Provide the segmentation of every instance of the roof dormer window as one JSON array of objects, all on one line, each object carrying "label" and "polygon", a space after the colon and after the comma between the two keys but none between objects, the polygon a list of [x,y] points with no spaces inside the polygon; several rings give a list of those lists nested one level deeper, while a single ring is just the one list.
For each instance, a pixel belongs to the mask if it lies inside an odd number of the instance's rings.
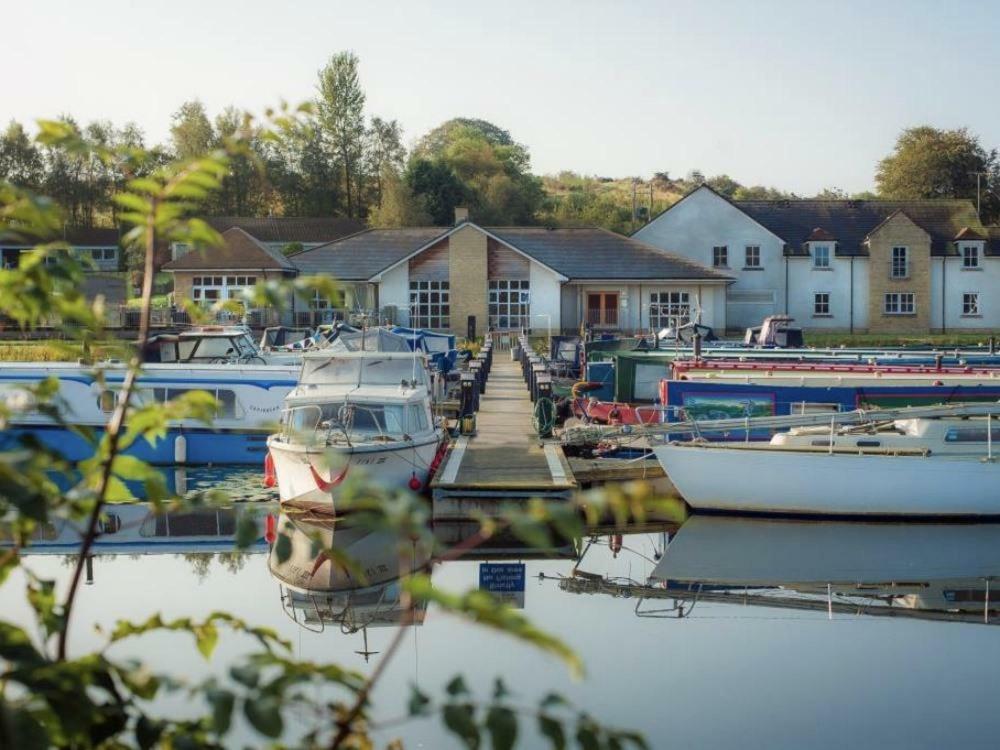
[{"label": "roof dormer window", "polygon": [[978,244],[962,244],[960,247],[960,252],[962,259],[962,266],[963,270],[976,270],[980,269],[980,249]]},{"label": "roof dormer window", "polygon": [[824,243],[811,243],[812,247],[813,267],[817,269],[829,269],[831,266],[831,245]]}]

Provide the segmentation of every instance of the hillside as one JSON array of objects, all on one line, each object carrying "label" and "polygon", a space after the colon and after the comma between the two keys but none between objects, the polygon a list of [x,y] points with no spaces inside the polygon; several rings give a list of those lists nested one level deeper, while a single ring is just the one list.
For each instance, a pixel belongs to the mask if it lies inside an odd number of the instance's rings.
[{"label": "hillside", "polygon": [[[639,227],[649,215],[654,216],[677,201],[689,188],[684,182],[657,177],[647,181],[636,178],[611,178],[580,175],[569,170],[553,175],[546,175],[541,178],[547,199],[541,217],[544,222],[559,226],[596,225],[626,234]],[[636,218],[632,222],[633,186],[635,196]]]}]

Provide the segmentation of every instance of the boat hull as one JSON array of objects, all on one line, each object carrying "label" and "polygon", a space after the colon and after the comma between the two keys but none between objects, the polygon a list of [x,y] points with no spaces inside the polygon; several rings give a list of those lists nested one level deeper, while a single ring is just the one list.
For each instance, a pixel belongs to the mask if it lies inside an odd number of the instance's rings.
[{"label": "boat hull", "polygon": [[414,477],[419,483],[419,489],[425,487],[429,478],[430,469],[442,440],[442,434],[438,431],[432,435],[398,444],[341,446],[310,446],[282,441],[273,436],[267,442],[273,463],[281,502],[323,509],[331,511],[349,476],[352,482],[360,478],[386,488],[409,488]]},{"label": "boat hull", "polygon": [[681,496],[696,510],[760,514],[894,517],[1000,516],[1000,464],[969,458],[841,454],[673,444],[656,447],[655,454]]}]

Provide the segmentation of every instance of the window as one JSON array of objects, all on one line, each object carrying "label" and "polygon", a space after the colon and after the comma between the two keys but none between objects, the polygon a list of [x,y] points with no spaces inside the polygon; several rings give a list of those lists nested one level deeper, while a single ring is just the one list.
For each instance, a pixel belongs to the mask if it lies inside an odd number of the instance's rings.
[{"label": "window", "polygon": [[90,250],[91,258],[95,261],[111,261],[115,260],[117,256],[117,252],[115,248],[95,248]]},{"label": "window", "polygon": [[819,292],[814,294],[814,311],[813,316],[822,317],[830,316],[830,292]]},{"label": "window", "polygon": [[728,246],[715,246],[712,251],[713,265],[715,267],[728,267]]},{"label": "window", "polygon": [[908,249],[905,247],[892,247],[890,274],[891,278],[905,278],[909,275],[908,268]]},{"label": "window", "polygon": [[980,315],[979,304],[979,293],[964,293],[962,303],[963,307],[962,316],[977,317]]},{"label": "window", "polygon": [[825,244],[813,245],[813,262],[814,268],[828,269],[831,265],[830,258],[830,246]]},{"label": "window", "polygon": [[333,306],[331,300],[317,289],[313,293],[312,298],[309,303],[310,310],[314,310],[315,311],[332,309]]},{"label": "window", "polygon": [[197,276],[192,279],[191,299],[200,304],[207,305],[212,304],[220,300],[235,299],[240,297],[246,289],[255,285],[257,281],[255,276]]},{"label": "window", "polygon": [[489,281],[489,323],[491,328],[501,330],[526,328],[530,327],[530,289],[528,280],[510,280],[498,279]]},{"label": "window", "polygon": [[103,390],[100,394],[98,400],[98,405],[102,412],[109,413],[113,411],[116,405],[117,399],[117,395],[115,391],[111,390]]},{"label": "window", "polygon": [[979,256],[979,248],[975,245],[963,245],[962,249],[963,269],[977,269],[980,267]]},{"label": "window", "polygon": [[690,318],[690,312],[689,293],[684,291],[674,291],[670,292],[655,292],[650,294],[650,325],[656,330],[668,327],[677,327],[688,322]]},{"label": "window", "polygon": [[444,329],[450,328],[450,294],[448,281],[410,281],[410,325],[415,328]]},{"label": "window", "polygon": [[886,293],[884,299],[884,313],[887,315],[911,315],[915,313],[915,302],[913,293]]},{"label": "window", "polygon": [[220,418],[235,418],[237,411],[237,399],[234,391],[225,389],[177,388],[157,388],[152,389],[153,402],[162,403],[179,399],[187,393],[194,391],[203,391],[214,397],[218,403],[216,416]]},{"label": "window", "polygon": [[748,269],[757,269],[761,268],[760,250],[760,246],[756,245],[749,245],[745,247],[745,262],[744,267]]}]

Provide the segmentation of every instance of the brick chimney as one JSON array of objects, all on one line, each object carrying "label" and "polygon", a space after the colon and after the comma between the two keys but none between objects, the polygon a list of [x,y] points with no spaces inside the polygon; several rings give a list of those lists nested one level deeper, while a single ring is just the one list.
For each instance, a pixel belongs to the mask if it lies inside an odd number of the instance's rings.
[{"label": "brick chimney", "polygon": [[464,222],[469,221],[469,209],[466,207],[455,207],[455,219],[454,223],[456,226]]}]

